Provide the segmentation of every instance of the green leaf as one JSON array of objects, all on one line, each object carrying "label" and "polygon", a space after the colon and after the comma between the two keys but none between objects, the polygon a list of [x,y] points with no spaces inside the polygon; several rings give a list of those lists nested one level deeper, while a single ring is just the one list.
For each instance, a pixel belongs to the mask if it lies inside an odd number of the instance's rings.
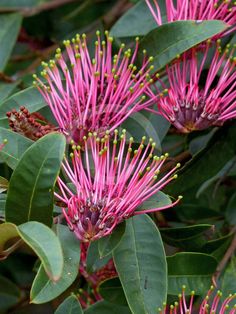
[{"label": "green leaf", "polygon": [[59,174],[61,162],[63,158],[66,143],[64,136],[58,133],[52,133],[45,136],[36,142],[26,151],[17,165],[15,170],[12,175],[10,180],[6,203],[6,221],[15,223],[17,225],[31,220],[38,221],[50,226],[52,222],[53,202],[53,190],[57,176]]},{"label": "green leaf", "polygon": [[178,253],[172,256],[167,257],[168,271],[168,294],[177,295],[179,294],[182,286],[186,284],[186,293],[191,293],[192,289],[198,294],[202,294],[206,292],[209,288],[211,284],[211,278],[217,266],[217,262],[215,258],[210,255],[199,253],[188,253]]},{"label": "green leaf", "polygon": [[164,242],[172,246],[180,248],[187,250],[197,250],[204,246],[207,242],[207,236],[209,232],[209,231],[213,231],[214,227],[213,225],[205,224],[201,224],[197,225],[183,227],[171,228],[161,228],[160,231]]},{"label": "green leaf", "polygon": [[160,191],[153,195],[147,200],[138,207],[138,210],[150,209],[164,207],[162,206],[166,206],[172,203],[170,197],[161,191]]},{"label": "green leaf", "polygon": [[100,258],[104,257],[112,253],[112,252],[119,244],[125,231],[125,220],[124,222],[119,224],[114,230],[111,234],[98,240],[98,247]]},{"label": "green leaf", "polygon": [[90,243],[89,246],[87,253],[86,262],[86,269],[88,273],[92,273],[95,272],[105,266],[112,257],[112,256],[113,255],[109,254],[103,258],[100,257],[98,246],[98,241],[94,241]]},{"label": "green leaf", "polygon": [[57,237],[53,231],[49,228],[41,223],[37,222],[31,221],[18,226],[18,231],[21,237],[34,251],[37,254],[41,261],[45,271],[50,278],[54,281],[58,281],[62,273],[63,267],[63,255],[61,245]]},{"label": "green leaf", "polygon": [[175,194],[176,193],[185,195],[184,194],[185,191],[189,190],[193,191],[195,187],[197,191],[201,184],[218,173],[225,165],[229,160],[235,156],[236,146],[235,138],[236,136],[236,123],[231,124],[220,128],[213,136],[210,140],[206,147],[197,154],[188,162],[185,165],[178,173],[178,182],[172,183],[165,189],[171,194]]},{"label": "green leaf", "polygon": [[127,303],[123,289],[121,285],[119,278],[112,278],[114,279],[107,280],[102,283],[99,287],[99,293],[102,297],[105,300],[109,302],[114,303],[118,305],[123,305],[127,306]]},{"label": "green leaf", "polygon": [[6,163],[10,168],[15,169],[16,166],[24,152],[33,144],[33,141],[15,132],[8,130],[4,128],[0,127],[0,143],[1,143],[6,139],[7,139],[7,143],[0,152],[0,159]]},{"label": "green leaf", "polygon": [[54,314],[83,314],[83,311],[79,302],[76,296],[75,295],[71,295],[63,301],[57,309]]},{"label": "green leaf", "polygon": [[220,218],[221,217],[221,213],[220,213],[215,210],[210,209],[207,207],[202,206],[201,204],[195,204],[197,203],[193,204],[181,204],[178,208],[177,212],[176,212],[179,218],[183,221],[192,223],[196,221],[207,221],[208,223],[209,219],[211,219],[215,220]]},{"label": "green leaf", "polygon": [[14,83],[0,83],[0,103],[10,95],[15,88],[17,86],[18,82]]},{"label": "green leaf", "polygon": [[225,164],[223,168],[215,175],[209,179],[204,182],[199,188],[197,192],[196,197],[198,198],[213,184],[218,180],[222,179],[230,175],[231,170],[234,166],[236,162],[236,158],[235,157],[233,158]]},{"label": "green leaf", "polygon": [[159,115],[154,114],[144,110],[133,114],[125,120],[122,124],[122,129],[125,128],[130,135],[134,138],[135,142],[139,143],[144,135],[147,136],[147,139],[152,138],[156,145],[156,149],[161,150],[161,143],[167,132],[169,128],[170,124],[165,118]]},{"label": "green leaf", "polygon": [[163,68],[163,67],[177,56],[192,47],[226,29],[228,25],[221,21],[215,20],[211,20],[209,21],[178,21],[171,23],[165,24],[153,30],[146,36],[141,40],[140,45],[140,58],[142,53],[143,49],[147,50],[148,54],[154,57],[153,65],[154,65],[156,70]]},{"label": "green leaf", "polygon": [[214,257],[220,262],[229,246],[233,237],[233,235],[232,233],[225,236],[212,240],[209,241],[202,247],[201,252],[205,253],[210,254]]},{"label": "green leaf", "polygon": [[129,219],[126,223],[126,231],[119,245],[113,252],[114,262],[126,296],[127,301],[132,312],[142,314],[154,314],[166,299],[167,287],[167,274],[165,254],[159,231],[151,219],[146,215],[140,215]]},{"label": "green leaf", "polygon": [[[100,301],[98,302],[86,309],[84,313],[87,314],[131,314],[131,312],[129,308],[128,307],[115,305],[112,303],[105,301]],[[138,311],[137,313],[139,313]]]},{"label": "green leaf", "polygon": [[15,305],[20,301],[21,293],[18,287],[8,279],[0,275],[0,311],[1,313],[5,313],[6,310]]},{"label": "green leaf", "polygon": [[43,98],[39,92],[35,87],[30,87],[28,88],[27,88],[22,91],[18,92],[7,99],[2,103],[0,105],[0,126],[7,127],[8,127],[8,120],[6,116],[7,112],[12,110],[13,109],[19,110],[20,106],[25,106],[31,113],[37,111],[47,105],[46,104]]},{"label": "green leaf", "polygon": [[21,24],[22,20],[22,16],[19,14],[3,14],[1,15],[0,16],[0,44],[1,48],[0,61],[0,71],[3,71],[8,60],[10,56],[12,50],[16,41]]},{"label": "green leaf", "polygon": [[41,265],[39,269],[32,286],[30,295],[31,303],[37,303],[35,304],[45,303],[54,299],[70,287],[77,277],[79,268],[80,260],[80,243],[73,233],[69,230],[67,226],[59,225],[57,227],[57,232],[62,248],[64,259],[64,264],[62,273],[60,279],[56,283],[49,279]]},{"label": "green leaf", "polygon": [[145,1],[139,1],[135,6],[130,9],[123,15],[121,17],[113,26],[111,30],[111,36],[122,38],[123,37],[129,37],[142,36],[147,34],[148,32],[157,27],[156,21],[154,19]]}]

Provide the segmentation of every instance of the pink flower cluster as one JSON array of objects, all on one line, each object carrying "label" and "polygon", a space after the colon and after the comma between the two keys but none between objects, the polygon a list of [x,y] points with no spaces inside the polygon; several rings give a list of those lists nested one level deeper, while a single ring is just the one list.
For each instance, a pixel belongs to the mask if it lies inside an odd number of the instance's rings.
[{"label": "pink flower cluster", "polygon": [[144,146],[145,138],[144,136],[141,143],[135,150],[132,136],[129,140],[128,148],[126,145],[126,133],[124,129],[120,137],[115,129],[114,136],[110,136],[108,132],[103,138],[99,138],[96,133],[89,133],[88,137],[84,137],[83,142],[84,152],[82,152],[82,147],[73,145],[71,154],[72,166],[66,158],[63,164],[63,168],[67,176],[73,185],[75,192],[67,186],[60,177],[58,182],[62,195],[56,193],[57,198],[64,203],[64,208],[68,207],[68,212],[63,208],[63,211],[70,229],[74,231],[76,235],[80,240],[85,241],[95,240],[111,233],[115,226],[124,220],[134,215],[152,212],[172,207],[180,201],[181,197],[172,203],[163,207],[142,210],[138,211],[137,208],[150,197],[158,192],[170,182],[178,176],[173,174],[180,165],[178,164],[172,169],[163,175],[158,180],[160,170],[168,155],[164,155],[160,157],[154,155],[155,143],[150,139],[146,146]]},{"label": "pink flower cluster", "polygon": [[[209,0],[175,0],[177,1],[169,0],[165,0],[166,8],[166,18],[167,22],[172,22],[180,20],[219,20],[223,21],[232,27],[228,30],[222,34],[216,36],[213,38],[218,38],[224,36],[228,34],[236,29],[235,22],[236,24],[236,9],[235,2],[231,0],[227,1]],[[157,24],[160,25],[164,24],[162,17],[161,10],[157,0],[146,0],[146,4],[147,4]]]},{"label": "pink flower cluster", "polygon": [[[236,73],[235,68],[236,60],[234,56],[235,49],[230,50],[229,44],[222,52],[219,39],[215,42],[216,39],[227,35],[236,29],[236,7],[234,2],[230,1],[200,0],[182,0],[174,2],[173,0],[166,0],[165,4],[167,16],[167,22],[171,22],[179,20],[211,20],[216,19],[221,20],[228,24],[230,28],[224,32],[215,36],[204,43],[185,52],[170,64],[166,68],[163,80],[159,80],[161,88],[164,89],[164,93],[157,88],[158,93],[163,97],[157,98],[158,112],[149,107],[147,110],[163,115],[173,125],[182,133],[188,133],[192,131],[205,129],[211,126],[220,126],[226,121],[236,117],[236,82],[235,84]],[[146,3],[158,25],[162,25],[163,23],[160,7],[157,0],[146,0]],[[206,80],[203,79],[205,74]]]},{"label": "pink flower cluster", "polygon": [[164,304],[163,308],[158,309],[160,314],[191,314],[195,313],[202,314],[236,314],[236,304],[231,304],[236,298],[236,294],[232,295],[231,294],[222,301],[222,295],[221,291],[217,291],[213,296],[214,289],[213,285],[202,302],[199,306],[195,307],[193,303],[194,299],[195,292],[193,291],[191,295],[189,303],[187,303],[185,292],[186,287],[183,286],[182,292],[179,296],[179,302],[175,302],[174,305],[166,306],[168,305]]},{"label": "pink flower cluster", "polygon": [[[166,72],[168,79],[167,84],[160,80],[161,88],[166,90],[158,100],[158,111],[176,127],[180,132],[187,133],[196,130],[202,130],[214,125],[219,126],[228,120],[236,117],[236,58],[233,56],[235,49],[229,50],[229,46],[222,52],[219,42],[212,46],[209,41],[203,52],[196,47],[191,49],[175,60],[171,65],[166,67]],[[201,85],[201,80],[205,74],[204,85]],[[209,60],[210,53],[213,53],[213,58]],[[206,72],[207,64],[210,60],[209,68]],[[160,94],[161,91],[157,89]]]},{"label": "pink flower cluster", "polygon": [[[61,177],[58,181],[60,192],[55,194],[63,204],[63,211],[69,226],[82,241],[87,242],[110,234],[116,225],[133,215],[147,213],[171,207],[178,203],[179,199],[164,207],[138,211],[137,208],[150,197],[159,191],[177,176],[174,173],[178,165],[157,180],[157,176],[167,156],[158,157],[153,155],[155,146],[151,139],[145,147],[144,138],[137,149],[133,148],[132,137],[127,144],[125,132],[119,137],[116,129],[133,113],[145,109],[164,116],[168,120],[181,132],[186,133],[196,130],[202,130],[212,126],[220,126],[226,121],[236,117],[236,77],[234,51],[228,45],[223,52],[219,42],[209,40],[203,45],[188,50],[167,66],[163,79],[153,74],[152,57],[147,58],[145,51],[142,60],[142,65],[138,68],[135,64],[138,55],[139,41],[137,37],[133,54],[130,48],[126,49],[122,43],[117,54],[113,55],[113,39],[106,31],[104,41],[98,30],[93,57],[91,57],[85,35],[77,36],[71,41],[63,41],[66,48],[65,54],[58,48],[54,59],[42,64],[44,69],[41,73],[42,79],[34,75],[35,84],[49,106],[58,124],[60,130],[67,137],[68,143],[72,141],[71,161],[64,159],[63,168],[70,182],[69,187]],[[186,19],[220,19],[232,26],[236,21],[235,6],[229,1],[178,1],[166,0],[167,21]],[[162,24],[160,9],[157,1],[145,0],[158,24]],[[157,110],[152,107],[157,103]],[[206,80],[202,79],[205,74]]]},{"label": "pink flower cluster", "polygon": [[[72,41],[66,40],[64,44],[66,48],[66,53],[64,56],[59,47],[56,52],[55,60],[50,60],[49,63],[42,62],[44,69],[41,73],[44,81],[34,75],[35,83],[51,110],[61,130],[67,137],[68,141],[73,140],[78,143],[90,132],[96,131],[102,136],[107,129],[113,130],[119,126],[128,116],[135,112],[145,108],[151,104],[153,100],[147,99],[144,95],[152,81],[149,76],[149,73],[152,68],[150,65],[152,58],[147,59],[144,55],[142,66],[138,69],[134,64],[137,56],[139,39],[136,37],[136,45],[133,53],[122,44],[117,54],[112,56],[112,46],[113,38],[109,36],[109,32],[105,32],[106,40],[101,40],[100,32],[97,30],[97,40],[95,43],[95,51],[94,58],[90,57],[85,34],[76,36]],[[43,82],[46,80],[47,85]]]}]

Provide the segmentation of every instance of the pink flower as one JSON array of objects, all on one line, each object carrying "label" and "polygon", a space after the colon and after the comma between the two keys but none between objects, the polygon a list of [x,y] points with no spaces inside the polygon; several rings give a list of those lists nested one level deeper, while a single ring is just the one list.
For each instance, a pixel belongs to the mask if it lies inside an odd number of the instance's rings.
[{"label": "pink flower", "polygon": [[[177,1],[170,0],[166,0],[166,16],[167,22],[172,22],[180,20],[219,20],[223,21],[229,25],[233,26],[230,30],[213,37],[218,38],[224,35],[228,34],[236,29],[235,22],[236,24],[236,7],[232,0],[227,1],[209,0],[175,0]],[[158,25],[162,25],[164,23],[162,19],[160,7],[157,0],[145,0],[155,20]]]},{"label": "pink flower", "polygon": [[37,81],[34,82],[43,96],[46,102],[49,106],[61,130],[67,137],[69,142],[72,138],[77,143],[81,142],[84,135],[95,131],[102,136],[107,129],[114,130],[131,114],[145,108],[151,104],[151,100],[146,100],[145,93],[152,81],[148,74],[153,67],[149,65],[153,58],[151,56],[149,59],[144,56],[142,66],[138,69],[134,64],[138,51],[138,37],[136,40],[136,45],[133,54],[130,49],[124,50],[125,45],[122,44],[117,54],[112,56],[112,46],[113,38],[105,31],[106,41],[101,40],[99,31],[98,30],[95,45],[94,58],[91,58],[87,45],[85,33],[81,37],[77,34],[75,39],[64,41],[67,53],[63,56],[59,47],[56,52],[55,60],[50,60],[48,64],[43,62],[44,69],[41,73],[47,84],[46,84],[35,75],[33,76]]},{"label": "pink flower", "polygon": [[[236,73],[235,69],[236,59],[233,58],[234,48],[230,53],[228,48],[222,53],[218,42],[213,48],[213,58],[211,54],[210,44],[207,45],[203,53],[196,48],[193,48],[185,53],[169,66],[166,69],[168,80],[168,85],[160,80],[161,85],[164,90],[158,102],[159,113],[171,122],[180,132],[187,133],[192,131],[205,129],[211,126],[220,126],[227,120],[236,117]],[[208,71],[205,69],[208,60],[212,57]],[[204,77],[206,74],[206,80]]]},{"label": "pink flower", "polygon": [[174,305],[168,306],[165,303],[162,309],[159,309],[159,314],[191,314],[195,313],[202,314],[227,314],[225,313],[232,314],[236,314],[236,305],[233,305],[232,302],[236,298],[236,294],[232,295],[230,294],[225,300],[221,300],[222,294],[219,290],[216,292],[215,296],[211,296],[214,290],[213,285],[202,302],[197,308],[193,303],[194,299],[194,290],[191,294],[189,304],[187,304],[185,293],[185,286],[183,286],[182,292],[179,296],[179,302],[175,302]]},{"label": "pink flower", "polygon": [[159,157],[153,155],[155,147],[155,143],[150,139],[146,147],[144,146],[145,138],[144,136],[141,143],[135,151],[132,137],[126,147],[126,134],[124,129],[119,138],[118,131],[114,130],[114,136],[110,136],[108,131],[103,138],[99,138],[96,134],[89,133],[88,138],[84,137],[83,142],[84,151],[81,155],[81,146],[72,145],[73,153],[71,153],[72,165],[65,159],[63,166],[64,171],[74,187],[74,189],[70,189],[66,183],[59,177],[58,181],[60,192],[55,194],[64,204],[63,212],[70,228],[80,240],[85,241],[95,240],[110,234],[117,224],[134,215],[153,212],[172,207],[180,201],[181,197],[172,203],[162,207],[137,211],[138,206],[163,188],[170,182],[178,176],[173,174],[180,165],[179,163],[173,169],[166,173],[158,180],[158,175],[162,166],[168,156],[166,155]]}]

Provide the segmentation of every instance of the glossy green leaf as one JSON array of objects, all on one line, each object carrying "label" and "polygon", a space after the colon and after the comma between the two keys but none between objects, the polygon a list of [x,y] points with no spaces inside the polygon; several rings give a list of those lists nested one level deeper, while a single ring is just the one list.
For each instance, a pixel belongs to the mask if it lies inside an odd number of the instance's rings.
[{"label": "glossy green leaf", "polygon": [[17,83],[0,83],[0,103],[4,100],[10,95],[17,85]]},{"label": "glossy green leaf", "polygon": [[45,136],[36,142],[25,152],[12,175],[10,180],[6,203],[6,219],[8,222],[12,222],[18,225],[19,224],[32,220],[41,222],[50,226],[52,222],[53,202],[53,190],[57,176],[59,174],[61,162],[63,158],[65,147],[65,140],[64,136],[58,133],[52,133]]},{"label": "glossy green leaf", "polygon": [[21,237],[34,251],[37,254],[41,261],[45,271],[50,278],[54,281],[58,281],[62,273],[63,267],[63,255],[61,245],[58,238],[52,230],[43,224],[38,222],[31,221],[25,223],[18,226],[18,231]]},{"label": "glossy green leaf", "polygon": [[127,306],[127,303],[123,289],[120,282],[119,278],[112,278],[114,279],[107,280],[103,282],[102,283],[99,287],[99,294],[101,295],[103,299],[109,302],[114,303],[119,305],[123,305]]},{"label": "glossy green leaf", "polygon": [[147,200],[138,207],[138,210],[150,209],[164,207],[162,206],[166,206],[172,203],[170,197],[161,191],[160,191],[153,195]]},{"label": "glossy green leaf", "polygon": [[169,128],[170,124],[166,119],[159,115],[154,114],[144,110],[133,114],[125,120],[122,124],[122,128],[125,128],[129,134],[133,137],[135,142],[139,143],[144,135],[147,139],[152,138],[156,145],[156,149],[161,150],[161,143]]},{"label": "glossy green leaf", "polygon": [[213,136],[210,140],[206,147],[193,157],[178,173],[179,175],[177,180],[169,185],[166,190],[171,194],[173,193],[184,194],[188,190],[193,190],[193,188],[196,188],[196,193],[199,186],[208,179],[212,177],[218,173],[224,166],[229,160],[235,156],[236,144],[235,140],[236,134],[236,123],[220,128]]},{"label": "glossy green leaf", "polygon": [[127,301],[132,312],[142,314],[147,313],[154,314],[166,299],[167,287],[167,274],[165,254],[159,231],[151,219],[145,215],[141,215],[128,219],[126,225],[126,231],[119,245],[113,252],[114,262],[126,296]]},{"label": "glossy green leaf", "polygon": [[[105,301],[100,301],[95,304],[87,308],[84,312],[86,314],[131,314],[131,312],[129,308],[124,306],[115,305],[112,303]],[[137,313],[139,313],[138,311]]]},{"label": "glossy green leaf", "polygon": [[6,144],[0,152],[0,160],[4,161],[10,168],[15,169],[16,166],[24,152],[33,144],[33,141],[17,133],[7,129],[0,127],[0,143],[1,143],[6,139],[7,139],[7,143]]},{"label": "glossy green leaf", "polygon": [[19,32],[22,20],[22,16],[19,14],[3,14],[1,15],[0,16],[0,44],[1,48],[0,61],[0,70],[1,72],[4,68],[10,56],[11,52],[13,48]]},{"label": "glossy green leaf", "polygon": [[19,110],[20,106],[24,106],[28,109],[30,113],[37,111],[47,105],[46,104],[43,98],[39,92],[35,87],[30,87],[28,88],[27,88],[22,91],[18,92],[10,97],[0,104],[0,126],[7,127],[8,127],[8,120],[6,116],[7,112],[12,110],[13,109]]},{"label": "glossy green leaf", "polygon": [[218,260],[219,263],[221,259],[222,259],[232,240],[233,236],[233,235],[231,232],[230,234],[223,236],[213,240],[208,241],[203,247],[202,246],[201,252],[205,253],[210,254]]},{"label": "glossy green leaf", "polygon": [[213,210],[199,204],[181,204],[178,208],[177,213],[178,217],[183,221],[192,223],[195,222],[204,221],[209,221],[209,219],[214,220],[218,219],[222,216],[221,213],[220,213],[215,210]]},{"label": "glossy green leaf", "polygon": [[98,240],[98,247],[100,258],[104,257],[112,253],[112,252],[119,244],[125,231],[125,225],[126,227],[125,220],[124,222],[119,224],[113,231],[111,234]]},{"label": "glossy green leaf", "polygon": [[198,198],[213,184],[218,180],[222,179],[230,175],[231,170],[235,164],[236,160],[236,158],[234,157],[226,163],[222,169],[215,175],[209,179],[204,182],[199,188],[196,194],[197,199]]},{"label": "glossy green leaf", "polygon": [[15,305],[20,301],[21,293],[20,289],[12,282],[8,279],[0,275],[0,312],[2,313],[6,313],[5,311],[11,307]]},{"label": "glossy green leaf", "polygon": [[199,224],[201,225],[196,225],[183,227],[173,228],[164,228],[160,229],[163,241],[168,244],[175,247],[181,248],[187,250],[197,250],[204,246],[205,243],[206,245],[207,240],[207,236],[209,236],[209,231],[213,232],[214,227],[213,225],[205,224]]},{"label": "glossy green leaf", "polygon": [[110,254],[102,258],[103,257],[100,257],[98,246],[98,241],[94,241],[90,243],[89,246],[87,253],[86,264],[87,273],[88,272],[90,273],[95,272],[100,269],[107,264],[107,263],[112,257],[112,255]]},{"label": "glossy green leaf", "polygon": [[80,259],[80,243],[79,241],[72,232],[70,232],[67,226],[58,225],[57,230],[57,234],[59,238],[62,248],[64,259],[64,264],[62,273],[60,279],[56,283],[49,279],[41,265],[36,276],[33,283],[31,290],[31,302],[36,304],[45,303],[52,300],[64,292],[75,280],[78,274]]},{"label": "glossy green leaf", "polygon": [[71,295],[62,302],[55,312],[55,314],[83,314],[83,311],[79,302],[76,296],[75,295]]},{"label": "glossy green leaf", "polygon": [[191,253],[178,253],[172,256],[167,257],[168,271],[168,294],[177,295],[179,294],[182,286],[186,284],[186,293],[191,293],[193,290],[197,293],[201,294],[206,292],[209,288],[211,284],[211,278],[217,267],[217,262],[215,258],[210,255],[199,253]]},{"label": "glossy green leaf", "polygon": [[153,30],[141,40],[140,45],[140,57],[142,57],[142,50],[146,49],[149,55],[154,57],[153,65],[154,64],[156,70],[163,68],[163,67],[177,56],[192,47],[226,29],[228,27],[224,22],[216,20],[211,20],[209,21],[178,21],[171,23],[165,24]]},{"label": "glossy green leaf", "polygon": [[118,37],[120,38],[125,37],[142,36],[147,34],[148,32],[157,27],[157,25],[148,7],[145,2],[144,0],[138,2],[135,6],[130,9],[123,15],[121,17],[114,25],[111,30],[111,36]]}]

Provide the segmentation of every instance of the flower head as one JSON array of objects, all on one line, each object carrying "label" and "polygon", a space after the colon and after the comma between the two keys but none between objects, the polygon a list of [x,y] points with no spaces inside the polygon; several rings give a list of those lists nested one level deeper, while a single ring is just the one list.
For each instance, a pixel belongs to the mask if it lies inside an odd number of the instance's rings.
[{"label": "flower head", "polygon": [[146,99],[145,93],[152,81],[149,76],[149,72],[154,67],[149,65],[153,58],[144,57],[142,66],[138,69],[134,64],[138,51],[138,37],[136,40],[136,45],[133,53],[122,44],[117,54],[113,56],[112,51],[112,46],[113,38],[109,36],[108,32],[105,32],[106,40],[101,40],[100,32],[97,32],[97,40],[95,43],[95,54],[93,59],[88,50],[85,33],[81,38],[78,34],[72,41],[66,40],[64,44],[66,48],[66,52],[64,56],[59,48],[56,50],[55,60],[50,60],[49,63],[42,62],[44,69],[41,73],[46,83],[34,75],[36,85],[49,106],[61,130],[67,136],[68,141],[73,140],[78,144],[90,132],[96,132],[102,136],[107,129],[113,130],[118,126],[132,113],[147,107],[151,104],[151,100]]},{"label": "flower head", "polygon": [[167,306],[165,303],[161,309],[160,307],[159,312],[161,314],[191,314],[195,313],[202,314],[228,314],[226,313],[235,314],[236,312],[236,304],[232,304],[232,301],[236,299],[236,294],[232,295],[231,293],[225,300],[221,300],[222,295],[221,291],[217,291],[213,297],[212,295],[214,291],[214,287],[212,286],[204,299],[201,304],[196,307],[193,302],[194,300],[194,291],[192,291],[189,303],[188,305],[185,294],[185,286],[183,286],[182,292],[179,296],[179,302],[175,302],[174,305]]},{"label": "flower head", "polygon": [[21,106],[19,111],[16,111],[16,109],[14,109],[10,111],[6,114],[8,118],[10,128],[15,132],[25,136],[35,141],[45,135],[49,133],[54,131],[56,128],[50,123],[40,114],[36,112],[30,114],[28,110],[23,106]]},{"label": "flower head", "polygon": [[[235,2],[231,0],[180,0],[175,1],[171,0],[165,0],[166,6],[166,16],[167,22],[172,22],[180,20],[219,20],[223,21],[232,27],[228,30],[214,37],[215,39],[227,34],[235,30],[236,28],[235,24],[236,22],[236,9]],[[163,23],[161,14],[161,10],[157,0],[145,0],[155,20],[158,25],[162,25]]]},{"label": "flower head", "polygon": [[[70,229],[74,231],[77,237],[83,241],[95,240],[111,233],[115,226],[125,219],[137,214],[149,213],[155,211],[171,207],[179,202],[180,197],[174,202],[163,207],[137,211],[137,207],[151,196],[159,191],[178,176],[173,174],[180,165],[179,163],[173,169],[166,173],[158,180],[158,175],[162,166],[168,156],[166,155],[159,157],[154,155],[155,144],[151,138],[145,147],[145,136],[136,150],[135,150],[132,136],[126,146],[126,134],[124,129],[120,137],[116,129],[111,137],[107,131],[103,138],[99,138],[96,134],[89,133],[88,137],[84,137],[83,144],[80,146],[72,145],[73,153],[71,153],[72,165],[66,159],[63,164],[63,168],[66,174],[74,186],[74,191],[68,187],[60,177],[58,182],[61,194],[56,193],[56,197],[64,203],[63,210],[66,219]],[[81,153],[81,146],[85,147],[82,155]],[[68,208],[67,212],[64,207]]]},{"label": "flower head", "polygon": [[[210,44],[207,45],[204,53],[200,52],[197,48],[193,48],[185,53],[169,66],[166,69],[169,86],[162,81],[160,81],[162,88],[166,88],[158,100],[158,105],[159,113],[171,122],[180,132],[187,133],[192,131],[205,129],[211,126],[220,126],[227,120],[236,117],[236,73],[235,68],[236,62],[236,58],[233,58],[234,48],[229,52],[229,47],[222,53],[219,43],[214,46],[214,54],[208,72],[205,68],[208,56],[211,57]],[[200,81],[204,79],[203,85]],[[202,76],[206,75],[206,79]]]}]

